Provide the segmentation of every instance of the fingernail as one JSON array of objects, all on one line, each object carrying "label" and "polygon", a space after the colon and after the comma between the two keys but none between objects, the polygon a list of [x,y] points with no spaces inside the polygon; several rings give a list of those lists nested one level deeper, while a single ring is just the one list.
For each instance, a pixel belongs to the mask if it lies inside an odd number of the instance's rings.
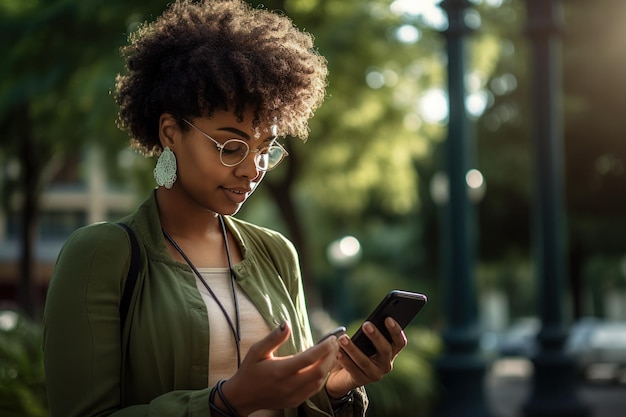
[{"label": "fingernail", "polygon": [[284,331],[286,327],[286,320],[283,320],[280,324],[275,317],[272,317],[272,319],[273,323],[277,325],[280,329],[282,331]]},{"label": "fingernail", "polygon": [[396,324],[395,320],[394,320],[390,317],[387,318],[387,323],[391,328],[395,328]]},{"label": "fingernail", "polygon": [[339,341],[342,345],[347,346],[349,343],[349,339],[347,335],[344,335],[339,338]]},{"label": "fingernail", "polygon": [[366,332],[370,334],[374,333],[374,327],[370,322],[366,322],[365,324],[364,322],[363,328]]}]

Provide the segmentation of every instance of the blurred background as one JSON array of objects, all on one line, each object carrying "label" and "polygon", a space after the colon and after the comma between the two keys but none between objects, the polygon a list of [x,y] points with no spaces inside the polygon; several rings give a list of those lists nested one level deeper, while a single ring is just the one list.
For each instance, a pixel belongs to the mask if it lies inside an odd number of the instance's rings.
[{"label": "blurred background", "polygon": [[[330,70],[328,98],[311,123],[308,143],[286,138],[290,157],[268,177],[237,217],[279,230],[294,242],[299,251],[313,328],[318,334],[340,322],[354,330],[388,290],[399,288],[428,294],[429,304],[406,330],[410,346],[398,357],[393,374],[368,388],[373,403],[368,416],[429,416],[442,396],[434,362],[445,349],[442,333],[446,327],[442,210],[449,196],[445,167],[445,144],[450,122],[446,42],[449,18],[437,0],[268,0],[261,3],[271,9],[284,11],[300,27],[314,34],[319,51],[327,58]],[[0,416],[47,416],[41,357],[41,315],[48,283],[61,245],[74,229],[93,222],[114,221],[131,212],[154,187],[151,173],[155,162],[127,150],[128,137],[115,127],[116,107],[111,93],[116,75],[124,70],[118,50],[141,22],[154,20],[166,6],[166,0],[0,0],[0,310]],[[467,2],[467,67],[463,75],[474,165],[467,176],[469,199],[476,211],[476,260],[470,273],[475,294],[467,294],[475,304],[479,332],[478,355],[486,361],[486,397],[491,415],[518,416],[537,347],[536,336],[540,328],[532,228],[533,194],[532,89],[526,0],[473,0]],[[576,364],[582,388],[622,394],[626,378],[626,91],[626,2],[616,0],[564,1],[563,25],[558,32],[563,45],[559,63],[562,77],[562,145],[566,266],[562,300],[569,334],[564,348]],[[499,391],[509,386],[496,378],[517,381],[508,392]],[[595,390],[585,400],[600,398]]]}]

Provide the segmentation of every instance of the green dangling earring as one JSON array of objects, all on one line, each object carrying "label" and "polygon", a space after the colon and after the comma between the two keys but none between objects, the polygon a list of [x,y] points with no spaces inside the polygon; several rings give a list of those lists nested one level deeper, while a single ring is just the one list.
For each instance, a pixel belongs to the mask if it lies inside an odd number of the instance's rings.
[{"label": "green dangling earring", "polygon": [[175,154],[171,151],[169,147],[165,147],[158,159],[153,172],[154,178],[159,186],[163,186],[168,189],[171,189],[177,178],[177,166]]}]

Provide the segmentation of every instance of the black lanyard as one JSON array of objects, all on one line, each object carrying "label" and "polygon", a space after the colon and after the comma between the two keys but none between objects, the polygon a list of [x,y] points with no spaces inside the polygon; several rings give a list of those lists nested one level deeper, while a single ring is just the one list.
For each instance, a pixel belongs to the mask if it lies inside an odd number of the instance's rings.
[{"label": "black lanyard", "polygon": [[163,234],[184,259],[208,291],[221,310],[228,323],[233,335],[235,341],[237,352],[237,365],[240,366],[241,362],[241,352],[240,345],[241,341],[240,326],[240,319],[235,277],[232,266],[232,262],[226,227],[222,216],[218,215],[224,239],[228,263],[231,282],[231,287],[235,310],[235,325],[231,318],[223,305],[205,280],[191,261],[170,235],[162,228]]}]

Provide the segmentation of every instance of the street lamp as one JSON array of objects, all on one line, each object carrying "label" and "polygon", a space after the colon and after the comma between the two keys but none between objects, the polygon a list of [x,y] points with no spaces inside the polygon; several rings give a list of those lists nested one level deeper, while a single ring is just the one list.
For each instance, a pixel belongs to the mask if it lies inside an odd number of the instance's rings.
[{"label": "street lamp", "polygon": [[474,276],[474,266],[476,254],[476,234],[475,203],[469,198],[468,183],[479,189],[484,183],[479,172],[471,169],[473,165],[474,139],[470,126],[466,105],[467,93],[465,83],[468,24],[466,19],[470,0],[442,0],[440,6],[448,15],[448,29],[444,32],[447,41],[449,113],[448,133],[445,152],[446,185],[448,191],[445,196],[447,204],[443,207],[442,236],[443,303],[446,327],[443,333],[444,352],[434,365],[443,391],[436,412],[437,417],[484,417],[491,416],[485,401],[484,382],[486,367],[485,361],[478,355],[478,349],[480,333],[477,314],[477,301]]},{"label": "street lamp", "polygon": [[567,263],[565,233],[565,212],[563,204],[562,141],[562,85],[560,65],[561,51],[560,28],[562,21],[562,6],[560,0],[527,0],[528,20],[527,32],[532,44],[533,110],[534,174],[535,197],[533,214],[534,220],[534,241],[538,280],[538,304],[542,326],[537,338],[539,350],[533,359],[534,368],[531,393],[523,407],[523,414],[528,417],[582,417],[590,415],[590,409],[578,398],[576,390],[576,373],[573,360],[564,353],[564,344],[568,333],[565,316],[565,268]]},{"label": "street lamp", "polygon": [[327,257],[330,264],[334,267],[337,272],[337,278],[335,284],[336,291],[335,298],[335,309],[341,322],[347,325],[352,319],[353,312],[350,294],[348,291],[347,284],[350,269],[357,264],[361,256],[361,246],[359,240],[352,236],[345,236],[330,243],[327,248]]},{"label": "street lamp", "polygon": [[[467,198],[474,203],[479,203],[484,198],[486,191],[486,182],[481,172],[476,169],[469,169],[465,175],[465,180],[467,188]],[[436,205],[443,207],[447,205],[450,197],[449,192],[449,183],[447,174],[443,171],[438,171],[433,176],[430,182],[430,195]]]}]

